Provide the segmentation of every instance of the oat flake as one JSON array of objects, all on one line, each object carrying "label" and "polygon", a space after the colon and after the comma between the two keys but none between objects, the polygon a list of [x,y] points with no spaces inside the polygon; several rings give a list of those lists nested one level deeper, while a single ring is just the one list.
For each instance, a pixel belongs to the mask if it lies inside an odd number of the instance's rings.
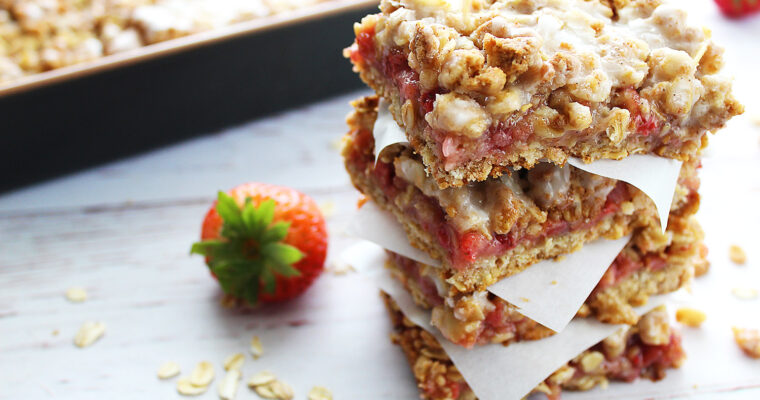
[{"label": "oat flake", "polygon": [[104,335],[106,327],[102,322],[85,322],[81,327],[74,339],[75,346],[82,348],[92,345],[96,341]]}]

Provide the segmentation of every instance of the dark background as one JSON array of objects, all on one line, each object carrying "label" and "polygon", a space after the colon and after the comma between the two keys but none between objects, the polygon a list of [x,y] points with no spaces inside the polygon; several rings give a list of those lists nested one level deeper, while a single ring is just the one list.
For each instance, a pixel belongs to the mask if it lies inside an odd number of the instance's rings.
[{"label": "dark background", "polygon": [[0,98],[0,158],[4,167],[0,169],[0,192],[123,157],[213,131],[267,114],[361,87],[362,83],[340,51],[353,41],[353,23],[375,10],[374,6],[279,28],[238,37],[138,63]]}]

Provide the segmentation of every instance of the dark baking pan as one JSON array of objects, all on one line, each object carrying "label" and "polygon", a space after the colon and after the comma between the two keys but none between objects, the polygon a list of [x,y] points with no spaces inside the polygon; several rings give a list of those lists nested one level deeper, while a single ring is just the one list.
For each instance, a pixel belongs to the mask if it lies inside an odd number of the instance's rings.
[{"label": "dark baking pan", "polygon": [[352,24],[377,9],[376,1],[351,1],[335,0],[289,13],[236,24],[225,28],[197,34],[106,57],[92,62],[67,67],[27,77],[0,87],[0,159],[4,167],[0,169],[0,192],[43,179],[70,172],[198,135],[212,132],[221,128],[360,87],[360,81],[340,52],[353,40]]}]

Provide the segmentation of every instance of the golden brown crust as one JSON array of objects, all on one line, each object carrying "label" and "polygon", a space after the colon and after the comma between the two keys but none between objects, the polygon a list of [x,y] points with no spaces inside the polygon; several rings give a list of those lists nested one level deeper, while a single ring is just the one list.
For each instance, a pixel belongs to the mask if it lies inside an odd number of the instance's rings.
[{"label": "golden brown crust", "polygon": [[[702,29],[687,25],[684,12],[661,6],[659,1],[633,1],[527,0],[519,2],[476,0],[467,3],[471,9],[465,11],[420,0],[395,3],[385,0],[381,6],[382,13],[367,17],[354,27],[357,37],[370,34],[347,51],[362,79],[392,104],[391,111],[398,123],[405,129],[410,142],[441,187],[458,186],[501,174],[506,166],[530,168],[541,159],[563,165],[571,155],[589,161],[602,158],[620,159],[632,154],[650,153],[681,160],[693,159],[706,144],[706,133],[723,127],[726,121],[744,110],[731,93],[730,80],[717,75],[722,65],[722,52]],[[500,151],[483,150],[499,139],[506,126],[514,144],[498,144]]]},{"label": "golden brown crust", "polygon": [[[540,339],[551,335],[552,331],[522,316],[515,307],[494,295],[484,291],[462,293],[452,289],[440,279],[437,268],[418,263],[398,255],[392,255],[387,265],[392,275],[402,283],[420,307],[432,310],[433,323],[445,337],[453,342],[467,347],[478,344],[499,343],[506,345],[518,341]],[[639,318],[633,308],[647,303],[649,296],[673,292],[688,284],[694,275],[695,269],[705,259],[701,250],[702,232],[694,217],[686,218],[675,217],[669,227],[669,235],[673,238],[666,247],[657,248],[650,252],[644,251],[636,244],[648,239],[642,238],[633,239],[620,254],[621,264],[630,262],[641,263],[641,268],[609,285],[595,290],[589,297],[579,311],[578,316],[595,318],[605,323],[622,324],[635,324]],[[492,328],[487,322],[489,313],[495,311],[498,305],[500,317],[496,328]],[[658,264],[650,268],[646,266],[647,259],[657,259]],[[609,272],[613,277],[618,270],[614,263]],[[515,330],[502,327],[515,323]],[[436,293],[431,293],[432,288],[436,288]]]},{"label": "golden brown crust", "polygon": [[[680,346],[680,338],[672,330],[663,310],[657,308],[643,317],[638,325],[622,330],[582,353],[556,371],[534,389],[531,393],[543,393],[553,398],[558,398],[562,390],[589,390],[596,386],[606,386],[609,380],[621,379],[625,372],[608,370],[609,365],[615,364],[601,362],[606,359],[614,359],[625,352],[641,351],[634,347],[643,345],[639,344],[652,339],[672,346],[672,359],[662,364],[657,364],[640,372],[640,376],[656,381],[664,377],[666,368],[679,368],[685,357]],[[381,293],[394,326],[394,333],[390,336],[393,343],[399,345],[406,356],[418,385],[421,398],[427,400],[478,400],[448,356],[434,337],[405,317],[392,298],[385,293]],[[639,343],[633,347],[628,343]],[[638,376],[628,374],[634,379]]]}]

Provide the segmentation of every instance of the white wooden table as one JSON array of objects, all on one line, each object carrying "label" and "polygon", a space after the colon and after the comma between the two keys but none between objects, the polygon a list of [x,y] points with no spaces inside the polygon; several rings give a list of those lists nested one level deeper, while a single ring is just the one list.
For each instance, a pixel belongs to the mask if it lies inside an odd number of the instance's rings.
[{"label": "white wooden table", "polygon": [[[0,399],[129,399],[179,398],[172,381],[158,381],[155,371],[163,361],[178,361],[185,376],[201,360],[213,361],[219,381],[223,359],[234,352],[246,352],[252,334],[262,337],[265,355],[256,362],[247,356],[243,377],[268,369],[294,386],[297,399],[304,399],[311,385],[330,387],[337,399],[415,399],[418,393],[402,353],[388,342],[390,326],[374,287],[358,274],[338,275],[328,272],[302,297],[287,304],[245,313],[220,307],[221,293],[200,258],[189,256],[189,245],[198,238],[202,217],[217,191],[251,180],[292,186],[313,196],[320,203],[334,206],[335,212],[328,220],[331,235],[328,268],[351,240],[340,235],[358,198],[344,173],[336,143],[345,130],[344,117],[349,111],[348,101],[366,92],[357,92],[112,164],[0,196]],[[753,127],[749,115],[760,115],[758,68],[760,64],[760,19],[726,23],[711,6],[692,11],[707,19],[718,42],[728,47],[727,62],[739,83],[735,90],[747,106],[748,114],[735,120],[715,138],[704,160],[702,221],[711,247],[712,275],[747,283],[747,272],[760,270],[757,227],[760,223],[760,127]],[[108,328],[104,337],[90,348],[77,349],[71,341],[82,322],[90,320],[104,321]],[[718,395],[739,398],[760,398],[760,376],[749,389],[714,388],[698,397],[707,399]],[[739,243],[749,251],[750,263],[743,271],[727,262],[728,243]],[[80,304],[69,303],[63,296],[67,288],[85,286],[91,298]],[[735,313],[760,311],[760,302],[742,304]],[[691,353],[688,363],[710,363],[712,358]],[[258,398],[241,384],[237,399]],[[202,398],[217,398],[215,383]],[[686,332],[687,351],[690,337],[699,333]]]}]

